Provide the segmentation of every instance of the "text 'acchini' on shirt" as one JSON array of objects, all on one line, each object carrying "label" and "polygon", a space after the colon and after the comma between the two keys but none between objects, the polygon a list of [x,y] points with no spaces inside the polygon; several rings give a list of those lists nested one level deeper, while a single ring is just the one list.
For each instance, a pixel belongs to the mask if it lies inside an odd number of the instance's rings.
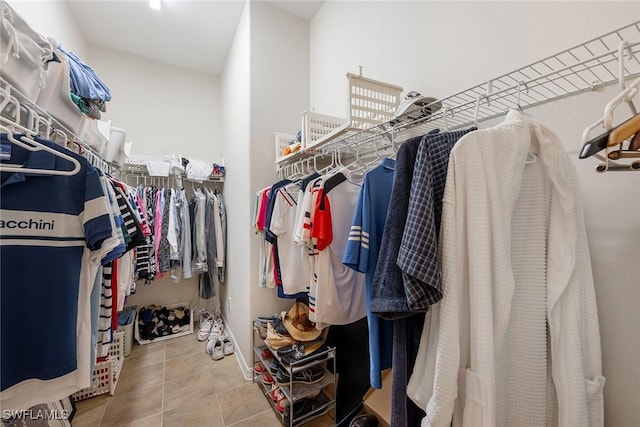
[{"label": "text 'acchini' on shirt", "polygon": [[[1,405],[2,409],[26,409],[36,404],[58,400],[90,385],[91,321],[90,296],[101,259],[117,245],[112,227],[111,211],[96,171],[84,158],[49,141],[38,139],[40,143],[77,159],[81,166],[80,172],[72,176],[4,172],[0,174],[1,189],[0,206],[0,260],[2,267],[0,271],[0,345],[3,351],[0,363]],[[70,170],[69,162],[43,150],[32,152],[10,143],[6,135],[0,135],[0,143],[10,149],[9,163],[40,170]]]},{"label": "text 'acchini' on shirt", "polygon": [[318,239],[318,254],[316,258],[315,301],[315,321],[318,328],[322,328],[330,325],[340,325],[349,324],[366,317],[365,294],[365,275],[349,268],[342,263],[344,253],[349,236],[353,216],[360,191],[360,187],[346,179],[343,174],[339,173],[324,182],[323,190],[318,199],[315,212],[312,235]]}]

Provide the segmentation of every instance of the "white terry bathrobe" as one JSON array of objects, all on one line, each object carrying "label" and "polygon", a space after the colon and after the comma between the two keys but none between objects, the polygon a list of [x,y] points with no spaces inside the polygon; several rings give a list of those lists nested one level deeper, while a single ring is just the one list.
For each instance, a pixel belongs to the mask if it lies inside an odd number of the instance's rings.
[{"label": "white terry bathrobe", "polygon": [[[434,306],[425,323],[420,349],[407,393],[427,414],[422,423],[423,427],[448,427],[453,419],[453,426],[486,427],[553,426],[570,427],[603,425],[603,386],[600,338],[593,280],[575,167],[554,134],[536,121],[516,111],[510,111],[505,121],[496,127],[471,133],[461,139],[451,153],[444,198],[440,242],[444,295],[442,301]],[[538,153],[534,162],[528,153]]]}]

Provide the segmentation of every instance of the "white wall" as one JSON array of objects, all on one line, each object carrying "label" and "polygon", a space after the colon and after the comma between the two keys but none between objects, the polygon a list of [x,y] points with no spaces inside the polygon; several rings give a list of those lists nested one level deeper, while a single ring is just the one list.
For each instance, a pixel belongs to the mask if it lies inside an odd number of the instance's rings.
[{"label": "white wall", "polygon": [[13,9],[36,31],[47,37],[52,37],[66,49],[74,52],[81,58],[86,58],[88,50],[88,46],[82,35],[66,1],[38,1],[16,0],[9,0],[8,2]]},{"label": "white wall", "polygon": [[[459,3],[455,2],[327,2],[312,21],[310,33],[311,104],[317,112],[346,117],[346,71],[357,72],[359,64],[364,66],[365,76],[392,83],[436,97],[444,97],[626,24],[640,17],[640,2],[494,2]],[[637,249],[640,236],[640,196],[637,190],[640,185],[640,174],[628,173],[595,174],[593,160],[576,161],[581,185],[597,295],[603,353],[603,368],[607,381],[605,389],[605,409],[606,425],[612,427],[640,426],[640,408],[637,397],[640,380],[640,325],[638,311],[640,300],[640,253]],[[530,110],[531,114],[546,124],[558,134],[575,157],[583,129],[599,117],[605,104],[616,93],[614,88],[598,93],[589,93]]]},{"label": "white wall", "polygon": [[[301,123],[301,112],[309,108],[309,22],[293,15],[267,2],[251,2],[251,162],[250,203],[253,203],[253,195],[261,189],[272,184],[278,180],[274,167],[275,156],[273,131],[296,133]],[[292,300],[277,299],[275,289],[258,288],[258,265],[260,237],[253,234],[251,241],[251,272],[250,276],[251,302],[250,318],[254,318],[258,315],[267,315],[287,309],[291,306]]]},{"label": "white wall", "polygon": [[325,3],[311,22],[310,35],[311,106],[318,112],[342,117],[346,115],[347,85],[346,72],[358,73],[358,65],[364,66],[364,76],[388,82],[438,98],[446,96],[547,56],[640,18],[640,2],[478,2],[330,1]]},{"label": "white wall", "polygon": [[204,160],[220,161],[222,135],[220,97],[220,78],[214,75],[187,69],[95,45],[90,45],[87,62],[92,66],[100,78],[109,86],[113,97],[111,102],[107,104],[107,112],[103,115],[104,119],[112,120],[114,126],[124,128],[127,132],[127,140],[133,141],[133,153],[157,156],[178,153]]},{"label": "white wall", "polygon": [[[231,330],[237,345],[236,352],[240,360],[250,361],[252,356],[251,344],[250,315],[251,294],[250,272],[254,265],[250,256],[252,202],[250,194],[250,155],[251,88],[250,63],[251,50],[250,39],[250,8],[246,4],[239,23],[233,43],[228,54],[221,80],[221,97],[223,132],[222,156],[224,156],[227,173],[224,192],[224,199],[226,203],[228,237],[226,282],[221,287],[222,313],[227,323],[227,330]],[[231,305],[227,303],[230,297]]]},{"label": "white wall", "polygon": [[[111,120],[113,125],[125,129],[127,133],[127,140],[133,142],[133,155],[147,155],[158,157],[174,153],[207,161],[220,162],[222,133],[220,105],[220,77],[171,65],[91,44],[86,62],[93,67],[97,74],[109,87],[112,93],[112,101],[107,104],[107,112],[103,114],[102,120]],[[129,298],[128,303],[139,306],[188,302],[194,306],[197,289],[197,278],[174,283],[166,276],[147,285],[138,284],[136,294]]]},{"label": "white wall", "polygon": [[251,2],[245,8],[222,76],[223,152],[228,172],[225,185],[225,198],[227,202],[229,239],[227,255],[229,262],[227,283],[222,287],[223,314],[238,346],[240,362],[248,373],[252,358],[251,319],[260,314],[271,314],[288,308],[292,302],[277,299],[274,289],[258,288],[258,265],[260,238],[254,234],[251,224],[255,192],[277,181],[274,166],[273,132],[279,130],[295,131],[300,125],[300,112],[308,108],[308,37],[309,23],[265,2]]}]

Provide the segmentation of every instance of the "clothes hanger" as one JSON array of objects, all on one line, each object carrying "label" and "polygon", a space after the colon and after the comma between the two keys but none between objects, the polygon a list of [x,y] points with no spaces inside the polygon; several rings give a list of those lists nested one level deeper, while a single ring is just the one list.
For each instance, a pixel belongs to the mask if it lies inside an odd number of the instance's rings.
[{"label": "clothes hanger", "polygon": [[518,82],[517,91],[517,103],[516,105],[518,110],[522,113],[524,113],[524,111],[520,104],[521,98],[521,86],[524,86],[527,94],[529,92],[527,84],[523,81],[519,81],[521,82]]},{"label": "clothes hanger", "polygon": [[479,123],[479,115],[480,103],[483,98],[487,100],[487,106],[490,106],[490,97],[492,93],[492,81],[487,82],[487,89],[486,93],[478,95],[476,98],[475,110],[474,115],[474,127],[479,128],[478,121]]},{"label": "clothes hanger", "polygon": [[337,163],[336,164],[337,158],[336,160],[337,154],[337,150],[336,152],[335,150],[331,152],[331,162],[328,166],[316,171],[321,175],[323,175],[328,172],[335,167]]},{"label": "clothes hanger", "polygon": [[[622,147],[616,151],[610,152],[609,149],[621,144],[627,138],[634,135],[633,129],[636,129],[635,133],[637,135],[640,130],[638,130],[638,115],[632,100],[640,91],[640,78],[638,78],[622,91],[606,105],[603,117],[584,130],[582,138],[583,146],[579,156],[581,159],[593,156],[603,161],[605,163],[596,167],[596,171],[602,172],[610,170],[640,170],[640,161],[634,162],[629,165],[625,165],[609,161],[630,157],[639,157],[636,150],[623,150]],[[613,112],[621,103],[626,103],[635,116],[615,128],[613,128]],[[589,141],[589,135],[593,129],[601,126],[605,126],[606,132]],[[637,147],[637,139],[635,136],[629,146]],[[597,153],[603,149],[607,151],[604,158]]]},{"label": "clothes hanger", "polygon": [[[635,56],[628,42],[622,40],[618,50],[618,84],[620,89],[620,93],[606,105],[603,116],[597,121],[585,129],[582,136],[582,148],[580,152],[579,158],[582,159],[596,155],[599,152],[610,147],[608,137],[613,128],[613,111],[623,102],[627,104],[632,114],[637,116],[638,112],[632,100],[636,95],[640,89],[640,79],[635,80],[626,88],[625,81],[624,51],[627,50],[629,59],[634,59]],[[599,135],[593,139],[589,139],[590,132],[601,126],[605,127],[606,132]],[[601,160],[606,161],[602,156],[596,156]],[[626,124],[625,121],[621,126]]]},{"label": "clothes hanger", "polygon": [[79,161],[72,157],[53,149],[25,136],[20,136],[18,140],[13,136],[13,132],[5,126],[0,124],[0,133],[6,133],[9,141],[15,145],[32,152],[45,151],[50,153],[57,157],[67,161],[73,164],[73,169],[68,171],[43,169],[38,169],[26,168],[21,165],[6,164],[4,163],[0,164],[0,172],[14,172],[34,174],[47,175],[72,176],[78,173],[81,169],[81,165]]},{"label": "clothes hanger", "polygon": [[479,126],[479,115],[480,103],[483,98],[487,100],[487,105],[490,106],[490,102],[489,95],[483,94],[476,96],[475,110],[474,113],[474,125],[477,129]]},{"label": "clothes hanger", "polygon": [[[20,120],[20,104],[16,98],[8,95],[8,102],[4,102],[0,105],[4,108],[10,103],[15,104],[15,121],[0,115],[0,133],[6,133],[8,140],[13,144],[31,152],[44,151],[52,154],[57,157],[73,164],[73,169],[68,171],[60,170],[37,169],[27,168],[21,165],[5,164],[7,163],[0,164],[0,172],[15,172],[46,175],[72,176],[78,173],[81,169],[81,165],[78,160],[68,155],[58,151],[38,142],[34,138],[37,134],[30,129],[18,124]],[[4,124],[26,133],[17,139],[14,136],[13,130],[6,126]],[[9,95],[3,88],[4,94]]]},{"label": "clothes hanger", "polygon": [[[640,129],[640,114],[637,115],[628,120],[616,128],[612,130],[607,139],[607,159],[616,160],[624,158],[640,158]],[[631,137],[633,137],[629,143],[628,149],[624,150],[622,147],[624,142]],[[620,150],[608,152],[608,148],[620,145]]]}]

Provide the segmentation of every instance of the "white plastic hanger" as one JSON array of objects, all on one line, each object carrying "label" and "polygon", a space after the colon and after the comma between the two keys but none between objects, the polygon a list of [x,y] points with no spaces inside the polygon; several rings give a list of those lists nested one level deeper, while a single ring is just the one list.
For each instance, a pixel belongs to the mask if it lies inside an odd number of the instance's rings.
[{"label": "white plastic hanger", "polygon": [[[78,160],[38,142],[33,139],[36,133],[29,129],[18,124],[19,120],[20,105],[16,98],[10,96],[5,89],[0,88],[3,97],[3,101],[0,106],[4,108],[11,102],[16,106],[15,112],[16,120],[14,121],[0,115],[0,133],[6,133],[8,141],[15,145],[32,152],[45,151],[50,153],[57,157],[67,161],[74,165],[73,169],[68,171],[58,170],[40,169],[26,168],[20,165],[0,163],[0,172],[15,172],[46,175],[72,176],[78,173],[81,169],[81,165]],[[17,140],[13,134],[13,130],[3,125],[4,122],[12,128],[26,133]],[[5,102],[8,98],[9,102]]]}]

